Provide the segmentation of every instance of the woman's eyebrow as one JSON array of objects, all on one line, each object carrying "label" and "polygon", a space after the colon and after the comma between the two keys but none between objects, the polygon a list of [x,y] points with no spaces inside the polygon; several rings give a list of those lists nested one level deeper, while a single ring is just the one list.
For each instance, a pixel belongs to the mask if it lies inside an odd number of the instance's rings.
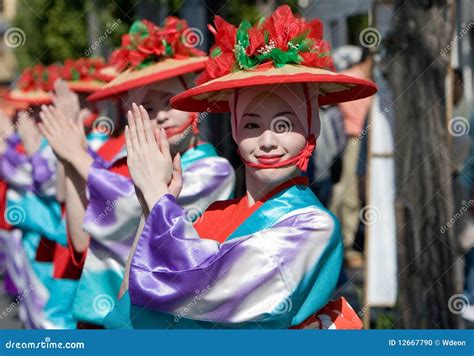
[{"label": "woman's eyebrow", "polygon": [[255,113],[246,113],[241,116],[243,117],[247,116],[252,117],[260,117],[260,115]]},{"label": "woman's eyebrow", "polygon": [[286,111],[287,112],[282,112],[275,114],[273,118],[280,116],[291,114],[289,115],[296,115],[296,114],[292,112]]}]

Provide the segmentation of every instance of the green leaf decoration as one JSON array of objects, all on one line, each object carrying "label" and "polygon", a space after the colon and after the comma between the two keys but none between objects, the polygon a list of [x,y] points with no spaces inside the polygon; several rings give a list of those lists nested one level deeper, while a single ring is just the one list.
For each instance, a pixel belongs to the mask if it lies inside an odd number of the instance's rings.
[{"label": "green leaf decoration", "polygon": [[162,42],[165,47],[165,55],[170,56],[174,55],[173,54],[173,50],[171,46],[167,41],[163,39]]},{"label": "green leaf decoration", "polygon": [[279,68],[289,63],[299,64],[301,62],[301,58],[298,54],[298,52],[297,48],[291,48],[287,51],[285,52],[278,48],[275,48],[270,51],[270,56],[272,59],[274,63],[275,67]]},{"label": "green leaf decoration", "polygon": [[313,49],[314,45],[314,41],[311,39],[305,38],[299,45],[298,50],[301,52],[309,52]]},{"label": "green leaf decoration", "polygon": [[72,74],[72,80],[75,80],[76,81],[80,79],[80,73],[76,70],[78,69],[72,68],[71,72]]},{"label": "green leaf decoration", "polygon": [[212,58],[214,58],[221,55],[222,53],[222,51],[220,47],[217,47],[215,48],[211,51],[210,56]]},{"label": "green leaf decoration", "polygon": [[248,31],[252,26],[249,21],[245,20],[241,24],[237,30],[236,39],[237,39],[234,53],[236,58],[239,65],[242,69],[248,69],[255,66],[259,63],[259,59],[255,57],[254,59],[246,55],[246,50],[249,45],[249,40]]},{"label": "green leaf decoration", "polygon": [[148,37],[149,37],[150,34],[149,34],[147,26],[142,21],[138,20],[139,21],[135,21],[131,26],[129,32],[129,34],[133,36],[133,37],[138,36],[142,39]]},{"label": "green leaf decoration", "polygon": [[152,56],[147,58],[135,68],[137,69],[135,70],[139,70],[149,66],[156,63],[156,56]]}]

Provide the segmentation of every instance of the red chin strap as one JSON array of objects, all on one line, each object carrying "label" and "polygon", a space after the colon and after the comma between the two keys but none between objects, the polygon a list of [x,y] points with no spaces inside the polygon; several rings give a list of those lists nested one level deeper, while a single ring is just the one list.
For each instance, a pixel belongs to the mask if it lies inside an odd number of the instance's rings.
[{"label": "red chin strap", "polygon": [[[197,112],[193,112],[188,114],[188,120],[182,125],[176,128],[168,130],[166,132],[168,138],[177,134],[184,133],[191,125],[192,127],[192,131],[193,135],[197,135],[199,134],[198,123],[199,114]],[[184,78],[181,75],[177,77],[178,79],[181,83],[185,91],[189,88]]]},{"label": "red chin strap", "polygon": [[313,133],[308,138],[305,147],[295,156],[291,158],[272,164],[265,164],[252,162],[245,160],[241,155],[239,150],[238,153],[245,165],[249,167],[261,169],[281,168],[282,167],[291,165],[295,165],[304,172],[306,172],[308,166],[309,160],[316,146],[316,139]]},{"label": "red chin strap", "polygon": [[94,123],[95,120],[99,117],[99,113],[97,111],[93,111],[89,116],[84,119],[83,124],[86,127],[92,127]]},{"label": "red chin strap", "polygon": [[189,113],[188,118],[188,120],[182,125],[176,128],[170,129],[171,130],[166,130],[166,133],[168,138],[177,134],[180,134],[185,132],[190,127],[192,127],[192,133],[195,135],[199,134],[198,123],[198,113],[194,112],[193,113]]}]

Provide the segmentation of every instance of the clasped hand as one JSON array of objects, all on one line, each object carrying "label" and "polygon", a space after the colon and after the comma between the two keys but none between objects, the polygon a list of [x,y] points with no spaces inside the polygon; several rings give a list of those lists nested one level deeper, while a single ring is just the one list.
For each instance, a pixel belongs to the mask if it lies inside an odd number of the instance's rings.
[{"label": "clasped hand", "polygon": [[150,211],[159,199],[165,194],[171,194],[176,197],[179,195],[182,185],[181,164],[179,152],[172,159],[169,143],[164,129],[159,129],[153,126],[148,114],[143,107],[132,104],[132,110],[127,112],[128,125],[125,129],[125,133],[127,152],[127,162],[131,177],[135,186],[136,193],[145,212]]}]

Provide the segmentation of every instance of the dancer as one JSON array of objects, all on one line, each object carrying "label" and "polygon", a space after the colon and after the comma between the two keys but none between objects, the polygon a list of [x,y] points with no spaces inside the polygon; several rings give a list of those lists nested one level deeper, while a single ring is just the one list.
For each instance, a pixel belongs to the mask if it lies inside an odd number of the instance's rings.
[{"label": "dancer", "polygon": [[[216,40],[199,85],[174,97],[171,101],[173,107],[183,110],[231,111],[232,117],[232,134],[246,168],[246,195],[241,199],[213,203],[196,226],[187,223],[185,212],[176,199],[181,183],[179,158],[171,156],[167,138],[162,130],[153,129],[144,108],[136,108],[128,114],[129,125],[126,132],[129,169],[144,211],[149,212],[142,231],[138,234],[128,270],[128,291],[105,320],[108,328],[251,328],[338,327],[338,319],[343,319],[343,328],[361,326],[360,321],[347,303],[328,304],[338,278],[343,258],[343,246],[338,221],[315,197],[301,173],[305,171],[319,132],[318,104],[329,104],[371,96],[376,90],[374,83],[335,73],[327,44],[322,39],[322,24],[317,20],[310,22],[294,17],[288,6],[282,6],[270,17],[253,26],[245,20],[237,29],[217,16],[213,30]],[[341,308],[325,316],[316,314],[326,306]],[[333,322],[328,325],[322,321],[328,317]]]},{"label": "dancer", "polygon": [[[234,189],[235,175],[228,161],[218,156],[211,144],[200,141],[198,134],[198,114],[181,112],[168,107],[170,97],[186,89],[196,76],[196,72],[203,69],[206,58],[202,52],[184,45],[182,33],[188,29],[186,22],[170,16],[161,28],[145,20],[134,23],[129,32],[122,40],[122,47],[113,53],[110,61],[121,74],[114,80],[91,96],[90,100],[100,100],[111,97],[120,97],[126,108],[132,108],[132,103],[144,104],[153,120],[153,124],[164,129],[172,143],[173,154],[180,156],[184,175],[184,188],[179,198],[189,211],[190,218],[199,216],[213,201],[230,197]],[[121,149],[107,162],[96,156],[94,161],[80,145],[81,140],[77,138],[61,114],[53,108],[43,108],[43,130],[58,156],[71,164],[73,171],[71,175],[72,187],[78,192],[87,185],[89,199],[85,202],[83,196],[76,195],[83,201],[82,209],[83,225],[72,227],[70,231],[74,248],[79,254],[88,251],[72,311],[79,322],[77,327],[100,328],[103,324],[103,318],[113,306],[117,300],[127,258],[142,215],[142,211],[128,172],[124,139],[115,146]],[[82,221],[77,215],[74,222]],[[82,228],[88,232],[83,234]]]}]

